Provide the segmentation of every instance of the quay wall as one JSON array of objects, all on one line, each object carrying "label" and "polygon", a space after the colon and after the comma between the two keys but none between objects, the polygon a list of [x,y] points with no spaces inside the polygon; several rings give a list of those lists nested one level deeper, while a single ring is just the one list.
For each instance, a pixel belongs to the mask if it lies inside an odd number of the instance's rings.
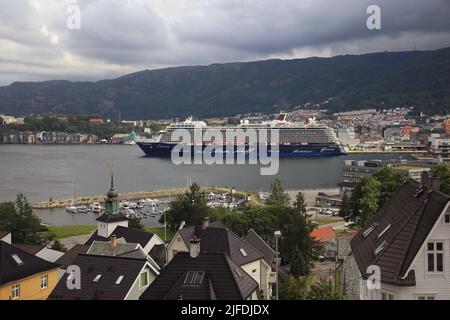
[{"label": "quay wall", "polygon": [[[41,209],[64,208],[71,205],[73,201],[75,206],[79,206],[83,205],[87,206],[96,202],[103,204],[105,201],[105,195],[92,195],[86,196],[76,197],[74,201],[71,199],[54,199],[50,201],[39,202],[39,203],[32,205],[33,209]],[[147,198],[158,198],[175,197],[183,194],[187,192],[188,188],[179,188],[175,189],[157,190],[144,191],[121,193],[119,195],[119,200],[124,201],[134,201]],[[230,191],[230,188],[220,187],[209,187],[205,188],[201,188],[201,191],[207,192],[226,193]],[[237,198],[243,198],[248,192],[235,191],[234,196]]]}]

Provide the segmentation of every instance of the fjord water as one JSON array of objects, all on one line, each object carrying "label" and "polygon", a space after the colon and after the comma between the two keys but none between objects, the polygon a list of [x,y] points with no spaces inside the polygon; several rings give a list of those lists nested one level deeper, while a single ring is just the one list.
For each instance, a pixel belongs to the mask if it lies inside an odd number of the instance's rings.
[{"label": "fjord water", "polygon": [[[305,188],[320,188],[335,187],[341,179],[341,169],[345,159],[379,159],[398,158],[398,155],[373,154],[353,155],[325,158],[310,158],[280,159],[279,173],[275,176],[260,176],[260,165],[189,165],[175,166],[170,159],[146,158],[138,146],[118,145],[0,145],[0,202],[14,200],[18,193],[22,193],[33,203],[52,199],[69,198],[73,196],[72,187],[73,180],[75,196],[105,194],[109,186],[109,174],[107,170],[107,163],[112,162],[115,175],[116,188],[121,192],[127,192],[185,187],[188,179],[201,185],[234,187],[239,190],[253,191],[268,190],[272,181],[277,177],[281,179],[284,187],[288,189]],[[57,216],[49,215],[47,211],[37,212],[47,224],[80,224],[93,223],[95,217],[85,216],[69,216],[58,211]]]}]

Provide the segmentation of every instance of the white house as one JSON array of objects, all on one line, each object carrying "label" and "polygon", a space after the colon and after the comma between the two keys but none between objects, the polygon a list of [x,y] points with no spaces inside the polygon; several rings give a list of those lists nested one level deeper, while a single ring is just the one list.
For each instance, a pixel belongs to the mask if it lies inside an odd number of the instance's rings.
[{"label": "white house", "polygon": [[[379,211],[371,220],[351,241],[352,252],[360,273],[360,298],[372,300],[450,300],[450,197],[438,191],[439,179],[423,175],[423,185],[410,179],[401,188]],[[380,273],[380,278],[374,271],[378,266]]]},{"label": "white house", "polygon": [[261,292],[263,299],[270,299],[272,294],[271,288],[275,278],[272,267],[265,259],[265,255],[246,241],[224,227],[222,223],[209,223],[209,219],[205,218],[201,226],[186,227],[178,230],[174,237],[167,247],[167,263],[170,263],[177,253],[182,252],[189,252],[190,243],[192,239],[198,239],[200,243],[201,252],[220,252],[225,253],[230,257],[233,262],[241,268],[257,282]]}]

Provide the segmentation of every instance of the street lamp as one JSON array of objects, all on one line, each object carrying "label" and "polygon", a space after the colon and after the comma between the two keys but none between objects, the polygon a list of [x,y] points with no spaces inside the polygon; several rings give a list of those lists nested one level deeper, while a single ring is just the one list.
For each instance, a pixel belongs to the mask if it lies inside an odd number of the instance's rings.
[{"label": "street lamp", "polygon": [[281,232],[278,230],[274,232],[275,241],[276,245],[276,300],[279,300],[279,280],[278,276],[279,270],[279,256],[278,241],[280,237],[281,239]]}]

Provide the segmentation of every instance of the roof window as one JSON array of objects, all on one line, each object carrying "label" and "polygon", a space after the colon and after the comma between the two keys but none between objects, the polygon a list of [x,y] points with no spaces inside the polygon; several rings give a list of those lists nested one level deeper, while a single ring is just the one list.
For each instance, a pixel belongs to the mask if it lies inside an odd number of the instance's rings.
[{"label": "roof window", "polygon": [[120,285],[124,277],[124,275],[120,275],[117,280],[115,284],[118,285]]},{"label": "roof window", "polygon": [[242,247],[240,250],[241,254],[245,257],[248,255],[244,249]]},{"label": "roof window", "polygon": [[14,254],[10,256],[13,258],[13,259],[19,266],[24,264],[20,257],[16,254]]},{"label": "roof window", "polygon": [[377,255],[378,255],[385,249],[387,245],[387,241],[385,239],[382,244],[381,244],[375,249],[374,254]]},{"label": "roof window", "polygon": [[362,238],[367,238],[374,229],[379,225],[378,222],[374,222],[369,228],[364,231],[362,235],[364,237]]},{"label": "roof window", "polygon": [[99,274],[93,279],[93,282],[97,283],[99,281],[102,276],[103,275]]},{"label": "roof window", "polygon": [[377,238],[380,239],[392,226],[392,224],[389,224],[386,228],[382,230],[380,234],[379,234]]},{"label": "roof window", "polygon": [[205,273],[204,271],[188,271],[185,278],[184,285],[201,285],[204,277]]}]

